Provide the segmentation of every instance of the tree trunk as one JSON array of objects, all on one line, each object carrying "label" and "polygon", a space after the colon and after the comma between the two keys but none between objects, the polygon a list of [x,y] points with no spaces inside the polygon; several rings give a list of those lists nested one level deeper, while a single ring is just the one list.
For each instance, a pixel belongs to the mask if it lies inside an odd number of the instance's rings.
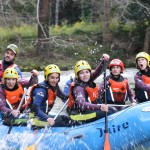
[{"label": "tree trunk", "polygon": [[104,10],[103,25],[103,43],[105,46],[109,46],[110,42],[110,28],[109,30],[110,22],[110,18],[111,20],[110,13],[111,12],[110,9],[111,9],[110,6],[111,0],[104,0]]},{"label": "tree trunk", "polygon": [[149,53],[150,47],[150,26],[148,27],[147,27],[145,35],[144,45],[143,50],[144,51],[148,53]]},{"label": "tree trunk", "polygon": [[59,0],[56,0],[56,4],[55,15],[55,26],[58,26],[59,16]]},{"label": "tree trunk", "polygon": [[50,12],[51,0],[38,0],[37,7],[37,12],[38,28],[38,36],[37,51],[40,56],[41,56],[41,60],[45,60],[49,54],[50,46],[49,37],[49,33],[50,17]]}]

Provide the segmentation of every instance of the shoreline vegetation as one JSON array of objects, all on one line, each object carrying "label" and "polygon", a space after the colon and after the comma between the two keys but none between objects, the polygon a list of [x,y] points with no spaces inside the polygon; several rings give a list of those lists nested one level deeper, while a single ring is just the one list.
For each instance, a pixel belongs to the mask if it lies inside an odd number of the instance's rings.
[{"label": "shoreline vegetation", "polygon": [[0,59],[3,59],[4,51],[8,44],[14,43],[19,47],[20,51],[18,56],[15,61],[20,67],[22,71],[29,71],[33,69],[38,69],[36,70],[42,71],[46,65],[53,63],[56,64],[63,70],[71,70],[76,62],[77,61],[82,59],[86,60],[91,64],[93,69],[94,69],[100,60],[103,53],[106,53],[110,55],[110,60],[117,58],[121,59],[124,63],[126,67],[130,68],[131,67],[135,67],[135,55],[136,55],[135,51],[136,47],[129,47],[129,40],[128,33],[134,29],[132,24],[128,24],[122,28],[122,34],[118,32],[119,24],[115,22],[112,22],[110,27],[111,29],[111,34],[113,41],[111,41],[109,46],[107,47],[102,44],[102,23],[92,23],[78,22],[71,26],[64,25],[62,26],[51,26],[49,31],[50,37],[48,41],[49,45],[49,49],[47,50],[43,48],[43,50],[39,52],[38,50],[37,37],[37,26],[34,24],[29,26],[24,24],[10,28],[4,28],[0,27],[0,39],[1,43],[0,48]]}]

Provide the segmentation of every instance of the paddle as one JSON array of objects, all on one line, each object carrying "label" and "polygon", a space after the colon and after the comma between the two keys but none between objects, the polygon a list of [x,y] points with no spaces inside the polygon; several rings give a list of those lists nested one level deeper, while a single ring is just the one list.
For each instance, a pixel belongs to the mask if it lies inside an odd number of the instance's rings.
[{"label": "paddle", "polygon": [[[129,107],[131,105],[124,105],[112,104],[106,104],[109,106],[122,107]],[[101,105],[103,104],[99,104],[97,105]]]},{"label": "paddle", "polygon": [[[47,126],[46,126],[43,133],[41,135],[37,140],[35,143],[35,144],[32,145],[27,147],[25,150],[36,150],[36,146],[41,140],[45,134],[47,130]],[[55,117],[54,116],[54,121],[55,121],[64,108],[67,104],[69,100],[67,100],[63,106],[59,111]],[[49,127],[51,127],[50,125]]]},{"label": "paddle", "polygon": [[[21,106],[22,106],[23,102],[25,99],[25,97],[27,93],[27,91],[30,85],[33,78],[33,74],[30,78],[30,79],[26,88],[26,90],[23,95],[20,102],[18,107],[17,110],[20,110]],[[11,131],[16,118],[14,116],[14,119],[12,121],[8,131],[7,134],[10,134]]]},{"label": "paddle", "polygon": [[[105,139],[104,146],[104,150],[110,150],[110,148],[111,150],[109,141],[108,136],[108,122],[107,111],[105,114]],[[106,61],[104,61],[104,94],[105,104],[107,104],[106,91]]]}]

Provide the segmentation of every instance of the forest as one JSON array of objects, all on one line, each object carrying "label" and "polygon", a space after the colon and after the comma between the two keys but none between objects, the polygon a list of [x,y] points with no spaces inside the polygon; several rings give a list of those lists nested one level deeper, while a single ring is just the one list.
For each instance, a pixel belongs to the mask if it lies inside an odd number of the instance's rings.
[{"label": "forest", "polygon": [[16,44],[20,50],[19,56],[17,57],[16,61],[20,66],[23,71],[27,71],[33,68],[41,70],[48,64],[53,63],[59,65],[62,70],[70,70],[77,60],[84,59],[90,62],[93,68],[97,65],[103,53],[106,53],[110,55],[111,59],[118,58],[124,61],[126,67],[135,67],[135,55],[142,50],[149,53],[150,47],[150,0],[71,0],[25,0],[0,0],[0,44],[0,56],[2,60],[7,45],[11,43]]}]

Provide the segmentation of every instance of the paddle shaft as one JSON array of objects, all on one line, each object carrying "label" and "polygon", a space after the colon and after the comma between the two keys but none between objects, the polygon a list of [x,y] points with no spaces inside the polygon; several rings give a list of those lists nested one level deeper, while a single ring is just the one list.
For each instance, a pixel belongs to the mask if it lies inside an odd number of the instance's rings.
[{"label": "paddle shaft", "polygon": [[[105,139],[104,146],[104,150],[110,150],[111,148],[110,149],[110,144],[108,136],[108,119],[107,112],[105,112]],[[106,90],[106,61],[104,61],[104,94],[105,104],[107,104]]]},{"label": "paddle shaft", "polygon": [[[20,109],[24,101],[25,97],[27,93],[27,91],[30,85],[33,78],[33,74],[30,78],[30,79],[26,88],[26,90],[23,95],[20,102],[18,107],[17,110],[21,110]],[[12,121],[12,122],[7,133],[8,134],[10,134],[11,131],[16,118],[15,117]]]},{"label": "paddle shaft", "polygon": [[112,104],[108,104],[108,106],[121,107],[127,107],[131,105],[122,105]]},{"label": "paddle shaft", "polygon": [[59,111],[54,118],[54,120],[56,120],[58,116],[62,111],[67,104],[69,100],[67,100],[63,106]]},{"label": "paddle shaft", "polygon": [[[106,93],[106,61],[104,61],[104,96],[105,104],[107,104]],[[105,132],[108,133],[108,125],[107,112],[105,112]]]},{"label": "paddle shaft", "polygon": [[[55,121],[64,108],[67,104],[69,100],[67,100],[63,106],[59,111],[54,118],[54,122]],[[45,130],[42,134],[38,139],[35,144],[36,145],[37,145],[45,134],[46,132],[46,128]],[[50,127],[51,127],[51,126],[50,125]]]},{"label": "paddle shaft", "polygon": [[[111,104],[107,104],[108,106],[121,107],[127,107],[131,105],[123,105]],[[103,104],[99,104],[97,105],[101,105]]]}]

